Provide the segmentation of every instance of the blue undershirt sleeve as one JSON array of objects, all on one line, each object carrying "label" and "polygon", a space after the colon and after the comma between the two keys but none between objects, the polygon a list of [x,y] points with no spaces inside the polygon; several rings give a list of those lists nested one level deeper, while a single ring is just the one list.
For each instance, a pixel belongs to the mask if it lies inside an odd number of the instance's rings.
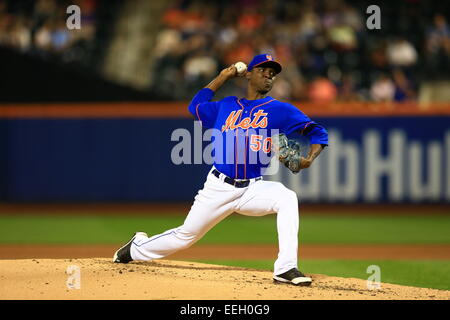
[{"label": "blue undershirt sleeve", "polygon": [[203,88],[195,95],[190,104],[188,108],[190,113],[198,120],[202,122],[202,126],[209,128],[213,127],[216,120],[219,108],[219,102],[210,101],[214,95],[214,91],[208,88]]},{"label": "blue undershirt sleeve", "polygon": [[305,128],[307,129],[303,131],[303,135],[309,138],[309,140],[311,144],[319,144],[327,146],[328,144],[328,132],[322,125],[315,123],[311,125],[312,127],[311,129]]}]

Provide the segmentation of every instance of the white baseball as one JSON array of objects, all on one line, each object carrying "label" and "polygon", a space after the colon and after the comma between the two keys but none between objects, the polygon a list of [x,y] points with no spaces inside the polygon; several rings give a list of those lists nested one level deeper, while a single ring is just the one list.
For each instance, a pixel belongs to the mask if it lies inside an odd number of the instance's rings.
[{"label": "white baseball", "polygon": [[236,67],[238,75],[239,74],[240,74],[244,73],[247,69],[247,65],[245,63],[241,62],[238,62],[233,65]]}]

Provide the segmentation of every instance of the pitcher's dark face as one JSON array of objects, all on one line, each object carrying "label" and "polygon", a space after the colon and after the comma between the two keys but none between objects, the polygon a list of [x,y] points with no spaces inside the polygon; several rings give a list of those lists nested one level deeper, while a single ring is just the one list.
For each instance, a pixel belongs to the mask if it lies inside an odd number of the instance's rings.
[{"label": "pitcher's dark face", "polygon": [[251,71],[246,74],[246,76],[249,81],[249,86],[251,86],[259,93],[263,94],[267,94],[272,88],[274,82],[276,78],[276,72],[273,67],[265,66],[256,66]]}]

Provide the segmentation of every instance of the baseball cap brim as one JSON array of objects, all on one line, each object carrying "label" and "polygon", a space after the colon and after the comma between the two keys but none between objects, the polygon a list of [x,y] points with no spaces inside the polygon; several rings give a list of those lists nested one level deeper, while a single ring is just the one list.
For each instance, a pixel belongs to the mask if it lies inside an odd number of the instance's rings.
[{"label": "baseball cap brim", "polygon": [[262,62],[261,62],[253,66],[252,69],[256,67],[261,67],[263,66],[268,67],[273,67],[277,74],[281,72],[282,70],[282,66],[278,62],[271,60],[267,60]]}]

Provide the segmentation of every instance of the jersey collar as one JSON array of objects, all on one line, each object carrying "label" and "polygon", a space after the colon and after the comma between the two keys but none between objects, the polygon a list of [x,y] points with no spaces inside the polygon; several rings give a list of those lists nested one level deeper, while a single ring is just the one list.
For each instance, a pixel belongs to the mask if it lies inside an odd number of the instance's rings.
[{"label": "jersey collar", "polygon": [[252,100],[248,100],[243,98],[239,99],[240,103],[245,107],[253,107],[259,105],[264,104],[272,100],[276,100],[274,98],[270,96],[266,96],[265,98],[261,99]]}]

